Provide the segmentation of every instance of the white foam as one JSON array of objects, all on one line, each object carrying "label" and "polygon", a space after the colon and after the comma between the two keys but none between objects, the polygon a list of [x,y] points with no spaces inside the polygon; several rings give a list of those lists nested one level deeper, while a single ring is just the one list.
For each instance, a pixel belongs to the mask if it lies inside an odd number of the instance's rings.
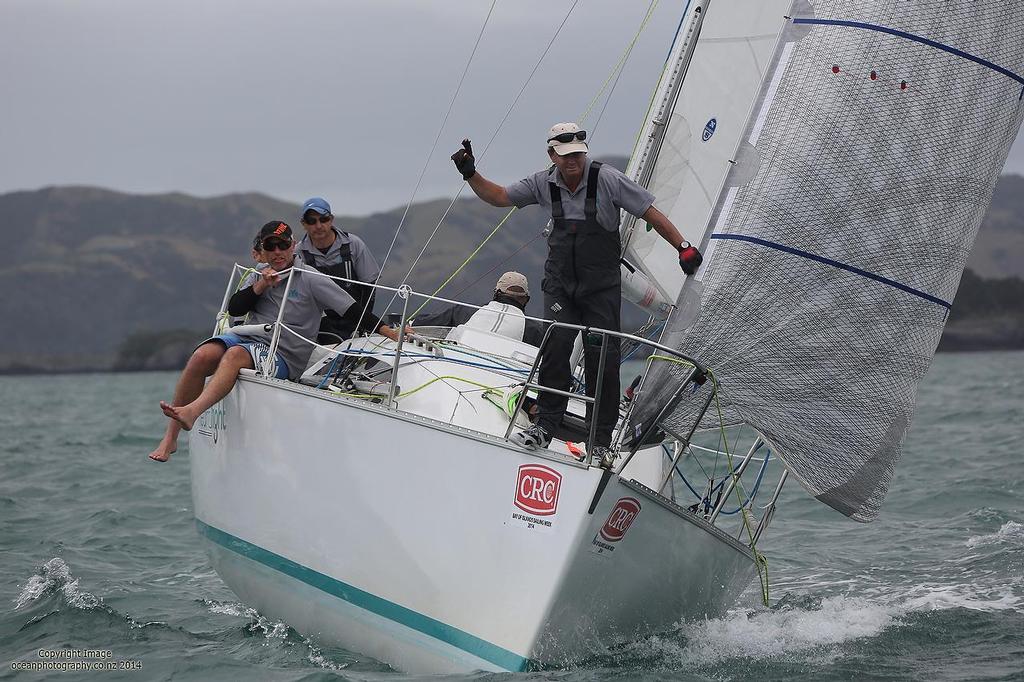
[{"label": "white foam", "polygon": [[1024,524],[1013,521],[1009,521],[1002,526],[996,533],[972,537],[965,542],[968,547],[980,547],[995,544],[1007,543],[1020,546],[1024,546]]},{"label": "white foam", "polygon": [[76,608],[86,609],[92,608],[100,604],[100,600],[94,595],[80,589],[78,579],[73,579],[68,565],[61,557],[55,557],[46,562],[40,569],[40,573],[32,576],[26,582],[15,602],[15,609],[19,609],[35,601],[45,595],[60,590],[67,604]]},{"label": "white foam", "polygon": [[223,603],[207,601],[208,610],[213,613],[230,616],[247,618],[252,621],[251,625],[254,630],[262,631],[266,639],[285,639],[287,635],[288,625],[281,621],[274,621],[265,617],[255,609],[239,603]]},{"label": "white foam", "polygon": [[987,589],[972,585],[946,585],[926,583],[916,586],[902,602],[901,607],[907,611],[934,611],[961,608],[982,611],[993,611],[1012,610],[1020,608],[1024,603],[1021,597],[1015,595],[1010,584],[993,589]]},{"label": "white foam", "polygon": [[207,601],[208,610],[212,613],[238,617],[250,617],[250,615],[255,614],[254,610],[238,603],[220,603]]},{"label": "white foam", "polygon": [[661,650],[661,654],[692,664],[704,665],[737,658],[763,660],[799,654],[828,658],[836,645],[853,640],[877,635],[895,623],[895,609],[865,600],[841,596],[823,598],[818,609],[786,608],[769,611],[735,610],[723,618],[683,625],[681,633],[685,639],[685,644],[654,637],[648,643]]}]

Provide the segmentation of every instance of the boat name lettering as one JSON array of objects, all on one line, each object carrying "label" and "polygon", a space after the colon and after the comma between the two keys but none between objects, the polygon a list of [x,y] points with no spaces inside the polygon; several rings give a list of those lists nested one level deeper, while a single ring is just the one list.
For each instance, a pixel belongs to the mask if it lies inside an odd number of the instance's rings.
[{"label": "boat name lettering", "polygon": [[552,515],[556,513],[562,475],[550,467],[537,464],[524,464],[519,467],[514,503],[516,507],[534,515],[545,516]]},{"label": "boat name lettering", "polygon": [[220,433],[226,431],[226,411],[222,402],[218,402],[202,414],[199,419],[197,426],[198,433],[212,439],[214,443],[217,443]]},{"label": "boat name lettering", "polygon": [[607,542],[617,542],[621,540],[641,510],[641,505],[637,499],[629,497],[619,498],[598,534]]}]

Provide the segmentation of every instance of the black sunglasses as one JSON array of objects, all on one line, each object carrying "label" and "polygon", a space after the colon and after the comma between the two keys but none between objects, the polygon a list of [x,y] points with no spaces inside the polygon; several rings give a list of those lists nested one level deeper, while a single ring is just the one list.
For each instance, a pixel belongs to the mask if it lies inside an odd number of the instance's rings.
[{"label": "black sunglasses", "polygon": [[562,143],[568,143],[574,140],[585,141],[587,132],[582,130],[574,133],[572,132],[563,133],[550,138],[546,141],[550,142],[556,141]]},{"label": "black sunglasses", "polygon": [[273,251],[277,250],[282,251],[286,250],[291,247],[292,243],[289,241],[271,238],[272,239],[267,239],[262,242],[263,251]]},{"label": "black sunglasses", "polygon": [[316,224],[317,221],[322,224],[329,223],[333,218],[333,214],[327,214],[325,215],[313,216],[309,218],[305,217],[302,220],[303,223],[311,225]]}]

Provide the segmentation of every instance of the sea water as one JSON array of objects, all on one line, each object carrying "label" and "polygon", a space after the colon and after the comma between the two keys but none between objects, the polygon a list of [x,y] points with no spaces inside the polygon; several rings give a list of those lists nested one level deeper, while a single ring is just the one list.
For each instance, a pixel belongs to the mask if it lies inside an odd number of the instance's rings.
[{"label": "sea water", "polygon": [[[770,607],[761,606],[756,581],[724,618],[685,623],[637,641],[606,642],[606,650],[572,668],[517,675],[471,675],[446,678],[472,680],[574,680],[890,679],[897,680],[1024,679],[1024,353],[940,354],[923,384],[914,423],[880,518],[872,524],[856,524],[812,499],[792,480],[782,495],[779,513],[758,548],[768,556]],[[89,650],[122,668],[102,678],[209,680],[262,679],[416,680],[359,654],[328,646],[242,604],[216,576],[200,546],[192,518],[187,447],[162,466],[146,459],[165,425],[156,401],[170,396],[175,374],[148,374],[0,377],[0,679],[58,679],[68,673],[14,671],[19,662],[42,661],[67,649]]]}]

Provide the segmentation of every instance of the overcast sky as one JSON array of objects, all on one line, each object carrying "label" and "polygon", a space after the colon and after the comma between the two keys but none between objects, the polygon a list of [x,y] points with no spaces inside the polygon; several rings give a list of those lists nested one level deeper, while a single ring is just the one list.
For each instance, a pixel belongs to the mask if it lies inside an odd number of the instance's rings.
[{"label": "overcast sky", "polygon": [[[0,90],[4,107],[0,128],[0,192],[54,185],[86,184],[139,193],[181,191],[205,197],[236,191],[258,191],[295,202],[315,193],[329,197],[339,214],[363,214],[403,205],[409,200],[489,8],[488,0],[90,0],[1,0],[0,5]],[[579,0],[552,48],[478,166],[492,179],[510,182],[545,164],[544,135],[552,122],[576,119],[585,111],[642,21],[648,1]],[[573,0],[505,0],[497,5],[415,199],[454,195],[462,183],[448,158],[464,135],[472,137],[479,157],[571,5]],[[643,33],[593,136],[592,150],[599,154],[628,154],[684,5],[683,0],[663,0]],[[1005,170],[1024,173],[1024,144],[1018,139]],[[585,124],[592,131],[603,103],[599,102]]]}]

